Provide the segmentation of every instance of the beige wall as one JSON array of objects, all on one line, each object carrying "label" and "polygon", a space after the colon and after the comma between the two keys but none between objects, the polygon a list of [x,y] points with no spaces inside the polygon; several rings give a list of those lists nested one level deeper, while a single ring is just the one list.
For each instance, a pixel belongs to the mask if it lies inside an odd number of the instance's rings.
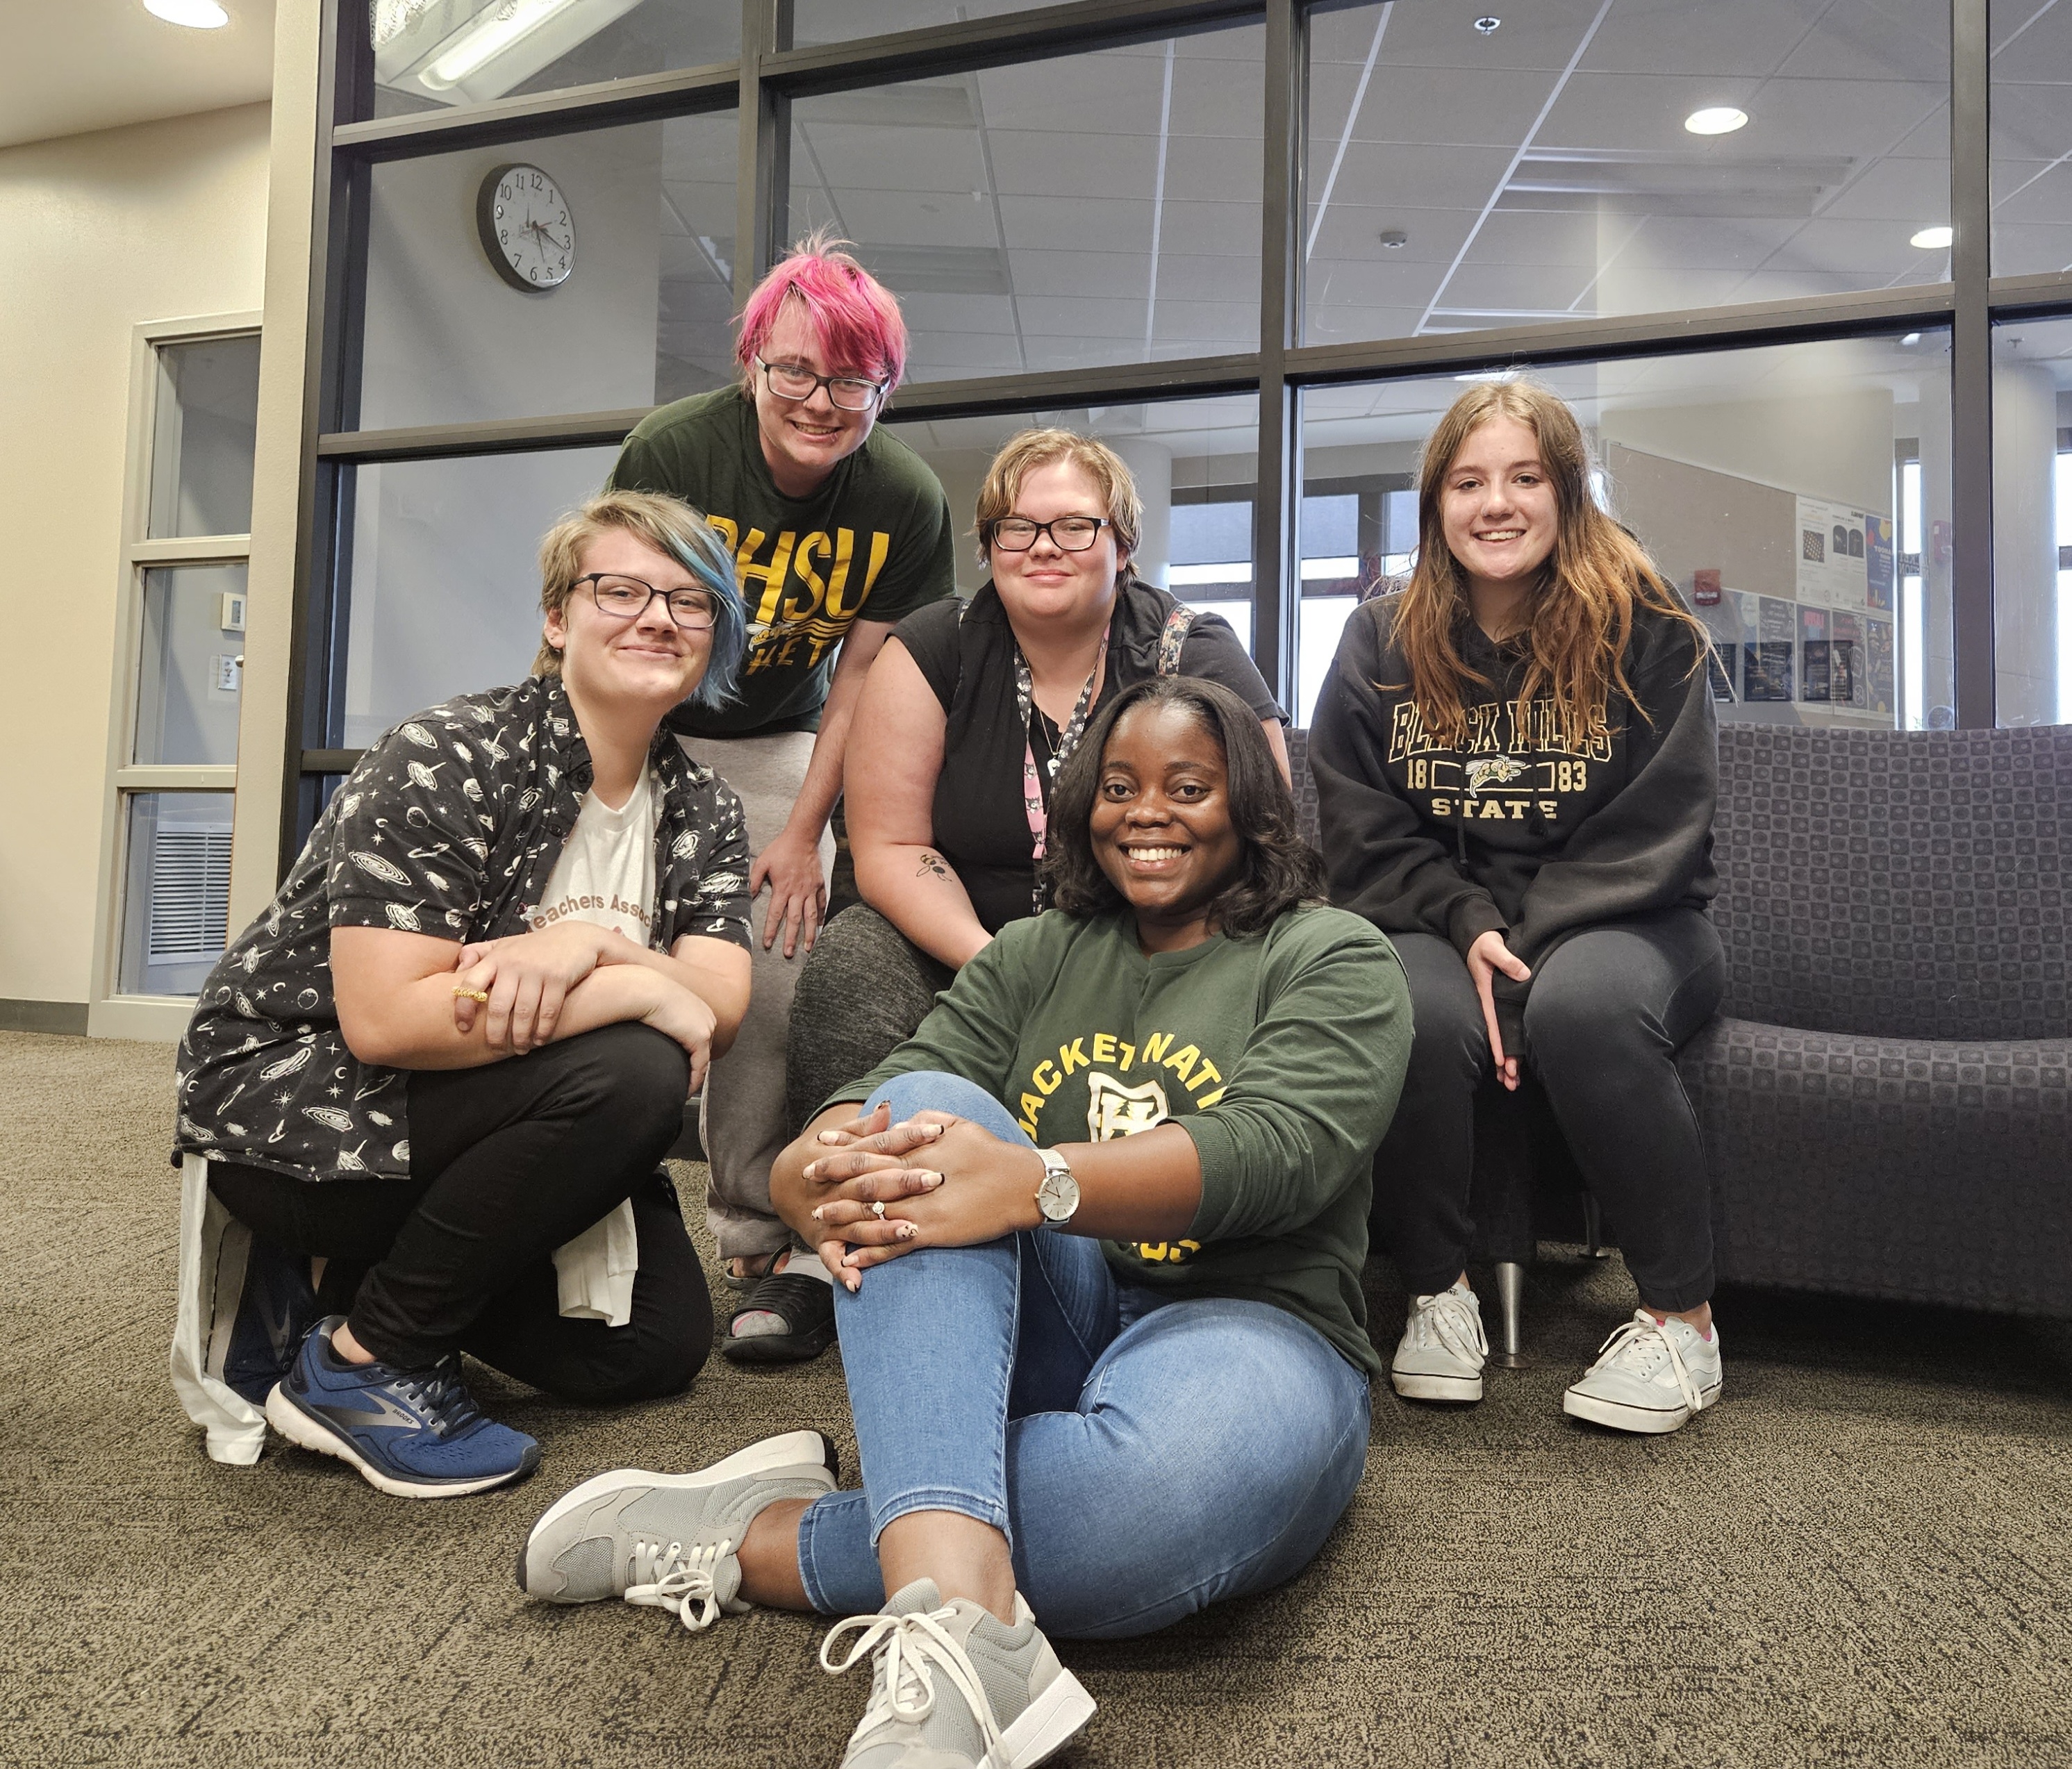
[{"label": "beige wall", "polygon": [[0,605],[6,608],[14,665],[0,712],[0,1000],[84,1003],[90,989],[109,721],[133,329],[138,322],[255,310],[261,305],[268,183],[269,109],[264,104],[0,150]]}]

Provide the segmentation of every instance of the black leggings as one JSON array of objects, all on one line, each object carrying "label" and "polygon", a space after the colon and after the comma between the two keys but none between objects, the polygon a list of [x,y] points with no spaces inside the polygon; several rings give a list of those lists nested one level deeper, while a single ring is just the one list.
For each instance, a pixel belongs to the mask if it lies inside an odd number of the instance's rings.
[{"label": "black leggings", "polygon": [[[1669,1311],[1693,1309],[1709,1298],[1714,1281],[1708,1185],[1698,1125],[1674,1064],[1674,1051],[1715,1013],[1724,987],[1724,956],[1710,918],[1682,907],[1602,924],[1571,936],[1538,967],[1526,1003],[1522,1063],[1540,1079],[1579,1169],[1610,1220],[1644,1306]],[[1474,1155],[1474,1099],[1492,1071],[1484,1021],[1464,960],[1449,941],[1421,933],[1392,936],[1410,982],[1416,1035],[1400,1104],[1376,1160],[1373,1231],[1414,1294],[1437,1293],[1453,1282],[1464,1267],[1472,1234],[1468,1203]]]},{"label": "black leggings", "polygon": [[[689,1384],[709,1352],[713,1315],[705,1279],[660,1160],[680,1130],[688,1059],[674,1041],[643,1025],[609,1026],[479,1069],[411,1073],[408,1094],[413,1177],[409,1181],[312,1181],[231,1163],[211,1164],[211,1188],[237,1220],[295,1253],[328,1259],[319,1299],[327,1312],[347,1312],[355,1339],[380,1360],[421,1368],[455,1348],[564,1399],[619,1403],[676,1393]],[[639,1259],[627,1326],[561,1317],[552,1253],[631,1198]]]}]

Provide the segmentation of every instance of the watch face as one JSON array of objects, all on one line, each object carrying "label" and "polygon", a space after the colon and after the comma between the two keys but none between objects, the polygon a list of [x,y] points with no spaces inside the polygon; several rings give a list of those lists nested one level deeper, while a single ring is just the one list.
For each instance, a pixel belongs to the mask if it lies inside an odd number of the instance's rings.
[{"label": "watch face", "polygon": [[565,282],[573,270],[575,246],[574,227],[568,202],[550,177],[536,166],[517,164],[499,167],[486,177],[478,196],[478,223],[482,242],[492,265],[507,282],[524,290],[549,290]]}]

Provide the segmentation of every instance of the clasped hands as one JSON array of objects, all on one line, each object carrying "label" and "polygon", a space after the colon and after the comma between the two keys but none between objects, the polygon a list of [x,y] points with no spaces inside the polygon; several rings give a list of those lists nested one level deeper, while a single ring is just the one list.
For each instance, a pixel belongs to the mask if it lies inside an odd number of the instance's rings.
[{"label": "clasped hands", "polygon": [[1003,1140],[971,1121],[932,1109],[894,1125],[888,1104],[882,1103],[870,1113],[808,1133],[826,1150],[804,1166],[800,1228],[815,1243],[824,1266],[852,1293],[860,1288],[862,1270],[924,1245],[959,1246],[983,1244],[1042,1222],[1034,1199],[1045,1170],[1034,1149]]}]

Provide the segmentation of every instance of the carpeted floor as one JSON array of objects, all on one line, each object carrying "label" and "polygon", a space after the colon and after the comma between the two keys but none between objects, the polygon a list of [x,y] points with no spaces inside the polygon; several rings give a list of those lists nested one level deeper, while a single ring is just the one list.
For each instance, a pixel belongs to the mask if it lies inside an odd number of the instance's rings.
[{"label": "carpeted floor", "polygon": [[[1559,1391],[1630,1303],[1621,1270],[1578,1260],[1538,1267],[1527,1302],[1532,1368],[1492,1374],[1489,1401],[1465,1414],[1379,1401],[1368,1480],[1322,1558],[1294,1586],[1134,1644],[1063,1649],[1102,1708],[1061,1769],[1210,1769],[1223,1765],[2008,1765],[2072,1763],[2072,1338],[2063,1327],[1745,1294],[1721,1298],[1729,1398],[1691,1429],[1663,1441],[1625,1439],[1564,1421]],[[610,1415],[553,1405],[483,1372],[476,1391],[493,1413],[545,1442],[540,1474],[516,1491],[440,1505],[385,1500],[342,1465],[278,1447],[249,1471],[212,1466],[167,1386],[177,1189],[166,1162],[170,1049],[0,1033],[0,1762],[25,1763],[832,1767],[865,1693],[819,1672],[812,1621],[758,1612],[693,1638],[658,1612],[529,1605],[511,1583],[512,1553],[536,1513],[573,1482],[612,1465],[693,1467],[771,1430],[816,1425],[846,1439],[846,1413],[835,1357],[797,1372],[742,1376],[717,1359],[686,1398]],[[1377,1268],[1371,1300],[1392,1328],[1402,1298]]]}]

